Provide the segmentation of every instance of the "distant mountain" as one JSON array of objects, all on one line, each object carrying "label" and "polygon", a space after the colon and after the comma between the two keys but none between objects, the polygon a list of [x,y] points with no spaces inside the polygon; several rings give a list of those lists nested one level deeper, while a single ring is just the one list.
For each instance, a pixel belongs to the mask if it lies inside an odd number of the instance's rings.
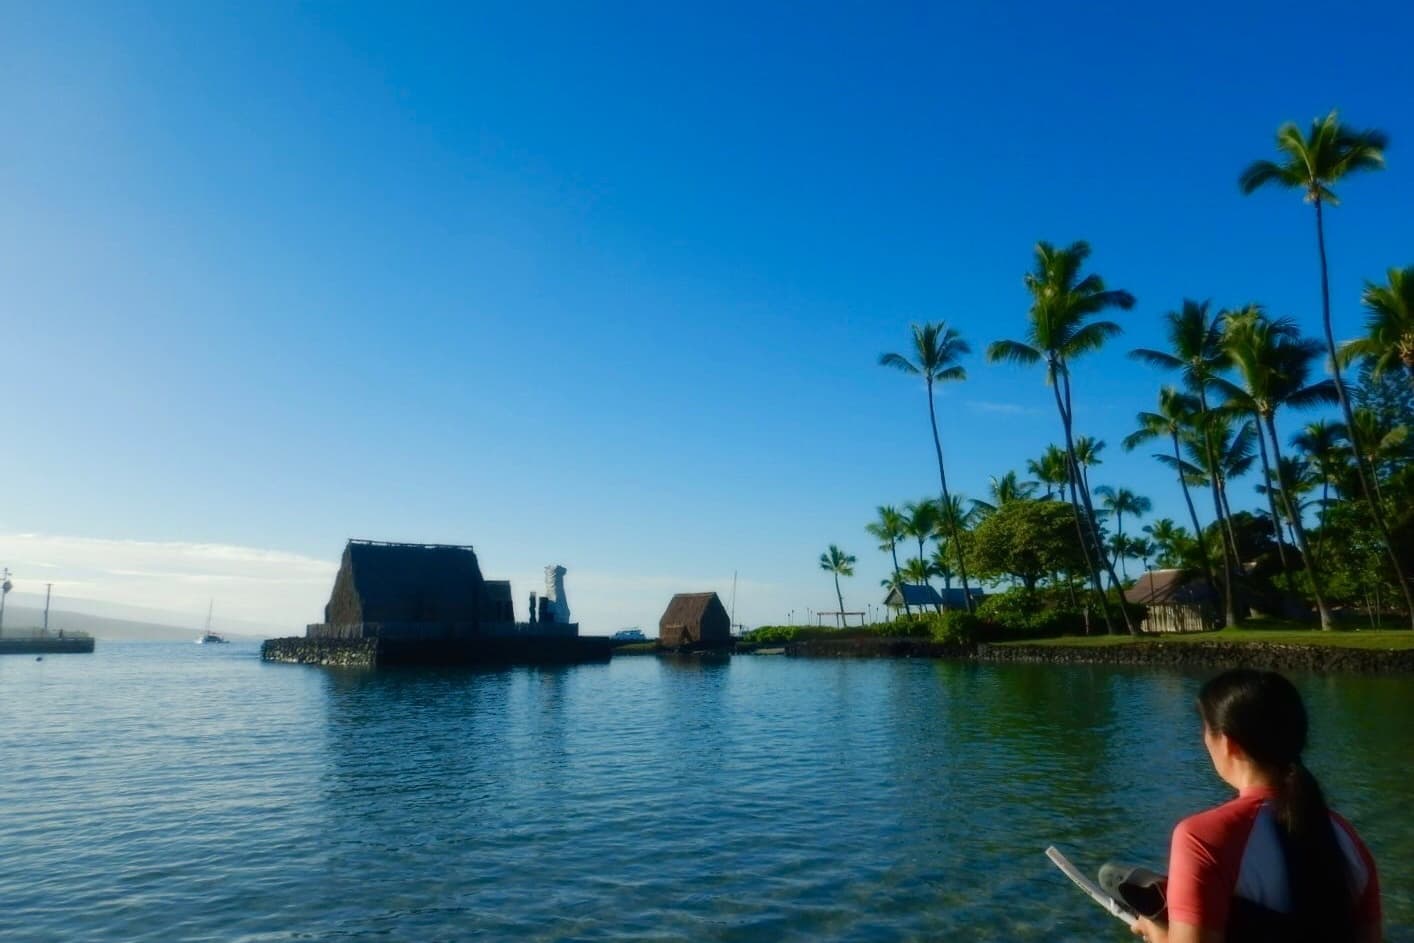
[{"label": "distant mountain", "polygon": [[[49,616],[50,630],[80,631],[89,633],[99,640],[192,641],[204,631],[200,625],[187,627],[115,618],[51,609]],[[33,628],[44,625],[43,609],[14,604],[11,600],[5,607],[4,624],[7,629]],[[227,631],[218,624],[212,627],[227,638],[234,640],[257,640],[268,636],[257,634],[243,635]]]}]

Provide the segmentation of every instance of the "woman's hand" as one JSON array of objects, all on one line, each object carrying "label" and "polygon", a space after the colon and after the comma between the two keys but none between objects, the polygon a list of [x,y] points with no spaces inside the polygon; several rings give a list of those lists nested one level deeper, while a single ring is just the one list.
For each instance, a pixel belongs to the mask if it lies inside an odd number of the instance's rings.
[{"label": "woman's hand", "polygon": [[1168,943],[1169,937],[1167,924],[1158,923],[1142,915],[1131,929],[1132,933],[1151,943]]}]

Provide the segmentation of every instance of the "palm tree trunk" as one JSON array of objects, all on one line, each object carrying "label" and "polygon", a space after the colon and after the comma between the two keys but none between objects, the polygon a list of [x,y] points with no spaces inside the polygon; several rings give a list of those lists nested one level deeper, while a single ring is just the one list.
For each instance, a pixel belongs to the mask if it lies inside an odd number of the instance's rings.
[{"label": "palm tree trunk", "polygon": [[1225,518],[1221,483],[1215,451],[1208,419],[1209,415],[1204,387],[1199,386],[1200,422],[1203,427],[1204,449],[1208,467],[1209,482],[1215,508],[1216,522],[1224,559],[1225,581],[1225,620],[1227,628],[1236,628],[1238,624],[1236,614],[1237,552],[1235,538],[1232,534],[1230,522]]},{"label": "palm tree trunk", "polygon": [[1202,530],[1185,476],[1182,469],[1182,460],[1179,437],[1176,430],[1171,435],[1175,458],[1178,463],[1178,477],[1193,527],[1205,576],[1211,593],[1215,588],[1216,584],[1203,537]]},{"label": "palm tree trunk", "polygon": [[1314,200],[1320,265],[1323,312],[1323,327],[1339,402],[1353,449],[1357,471],[1363,494],[1379,531],[1387,554],[1393,566],[1397,581],[1404,597],[1411,626],[1414,629],[1414,597],[1397,554],[1380,505],[1368,480],[1356,432],[1353,413],[1344,386],[1337,349],[1333,335],[1329,295],[1328,265],[1324,238],[1322,202],[1318,195]]},{"label": "palm tree trunk", "polygon": [[1093,590],[1100,602],[1100,611],[1104,620],[1107,634],[1114,634],[1114,624],[1109,612],[1108,601],[1101,584],[1100,571],[1091,549],[1091,540],[1086,532],[1085,519],[1079,494],[1079,467],[1075,457],[1070,414],[1062,398],[1060,388],[1060,379],[1052,371],[1052,386],[1062,423],[1066,446],[1067,464],[1067,480],[1069,485],[1072,505],[1075,515],[1080,546],[1085,559]]},{"label": "palm tree trunk", "polygon": [[973,612],[965,562],[965,556],[959,533],[958,522],[952,508],[945,474],[943,457],[937,425],[931,378],[927,384],[930,420],[939,472],[943,504],[943,513],[947,514],[958,559],[960,580],[963,588],[965,607],[968,613]]},{"label": "palm tree trunk", "polygon": [[1124,544],[1122,526],[1122,512],[1116,510],[1116,555],[1119,559],[1121,575],[1127,583],[1127,570],[1125,566]]},{"label": "palm tree trunk", "polygon": [[[1137,627],[1132,624],[1114,566],[1101,541],[1097,515],[1094,509],[1086,476],[1082,496],[1087,518],[1099,556],[1118,595],[1118,606],[1127,631],[1132,635],[1138,635]],[[1061,373],[1065,386],[1067,446],[1073,462],[1075,461],[1072,437],[1071,420],[1073,416],[1071,394],[1068,373]]]},{"label": "palm tree trunk", "polygon": [[[1254,412],[1254,417],[1258,419],[1259,452],[1264,476],[1267,482],[1266,495],[1273,526],[1281,568],[1287,585],[1287,591],[1296,596],[1296,589],[1282,539],[1281,519],[1278,514],[1272,486],[1273,478],[1266,445],[1266,437],[1260,423],[1261,414]],[[1283,503],[1286,504],[1286,497],[1283,489]]]},{"label": "palm tree trunk", "polygon": [[844,614],[842,596],[839,580],[839,573],[837,569],[834,573],[834,580],[837,592],[838,608],[837,621],[837,625],[842,628],[843,624]]},{"label": "palm tree trunk", "polygon": [[896,548],[896,543],[892,539],[889,544],[893,564],[894,580],[895,585],[898,589],[907,615],[911,616],[911,608],[908,603],[902,582],[900,570],[897,559]]},{"label": "palm tree trunk", "polygon": [[1298,548],[1304,557],[1320,619],[1322,630],[1330,631],[1333,627],[1329,609],[1325,601],[1319,576],[1312,560],[1305,534],[1304,525],[1292,503],[1287,485],[1281,473],[1281,451],[1273,414],[1268,414],[1265,418],[1272,439],[1278,474],[1280,489],[1286,512],[1295,529],[1298,542]]}]

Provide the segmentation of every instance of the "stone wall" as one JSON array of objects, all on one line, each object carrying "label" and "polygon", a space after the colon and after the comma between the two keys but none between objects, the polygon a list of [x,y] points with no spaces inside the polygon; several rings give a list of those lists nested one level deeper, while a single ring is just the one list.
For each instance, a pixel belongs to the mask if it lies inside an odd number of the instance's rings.
[{"label": "stone wall", "polygon": [[1237,643],[1213,642],[1140,643],[1095,646],[1017,645],[979,645],[975,656],[979,661],[1063,664],[1109,664],[1190,667],[1217,670],[1240,666],[1282,671],[1383,673],[1414,672],[1414,650],[1374,650],[1315,645],[1254,642]]},{"label": "stone wall", "polygon": [[347,639],[290,637],[265,640],[261,647],[261,660],[291,663],[322,665],[334,667],[372,667],[376,664],[378,641],[374,639]]}]

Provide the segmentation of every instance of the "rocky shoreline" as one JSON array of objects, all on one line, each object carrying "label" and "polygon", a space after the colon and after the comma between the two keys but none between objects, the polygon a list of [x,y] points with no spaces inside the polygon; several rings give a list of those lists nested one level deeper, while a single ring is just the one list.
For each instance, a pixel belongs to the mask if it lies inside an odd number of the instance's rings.
[{"label": "rocky shoreline", "polygon": [[913,638],[869,638],[865,639],[817,639],[785,643],[785,655],[799,657],[909,657],[942,658],[982,662],[1075,665],[1100,664],[1218,669],[1243,666],[1275,670],[1326,673],[1391,673],[1414,672],[1414,650],[1381,650],[1315,645],[1250,642],[1147,642],[1094,646],[999,644],[958,645]]}]

